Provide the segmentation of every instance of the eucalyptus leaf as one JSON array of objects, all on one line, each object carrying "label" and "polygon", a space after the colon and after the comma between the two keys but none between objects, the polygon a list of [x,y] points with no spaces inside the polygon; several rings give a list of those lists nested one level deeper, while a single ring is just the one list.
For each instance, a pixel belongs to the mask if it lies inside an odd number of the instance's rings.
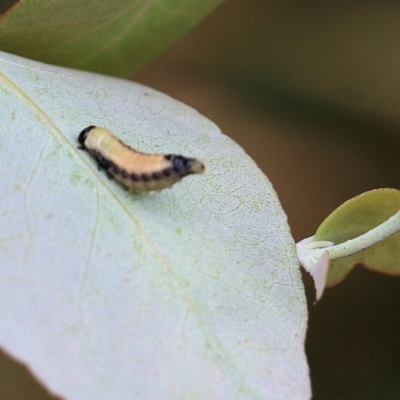
[{"label": "eucalyptus leaf", "polygon": [[[239,146],[222,134],[214,124],[189,107],[150,88],[127,81],[43,64],[0,52],[0,155],[0,176],[2,191],[0,201],[0,345],[8,353],[25,363],[50,391],[70,399],[307,399],[311,395],[304,345],[307,316],[305,297],[294,246],[285,215],[268,180]],[[77,149],[77,135],[88,125],[104,126],[141,151],[160,153],[179,153],[203,160],[207,167],[206,174],[188,177],[170,189],[150,195],[132,194],[98,170],[90,154]]]},{"label": "eucalyptus leaf", "polygon": [[224,0],[182,0],[178,1],[164,0],[151,1],[145,0],[111,0],[107,1],[91,0],[51,0],[26,0],[17,2],[12,8],[0,16],[0,50],[5,51],[44,62],[119,76],[129,76],[154,59],[186,34]]},{"label": "eucalyptus leaf", "polygon": [[[400,210],[400,190],[386,188],[366,192],[347,201],[339,207],[322,222],[315,235],[314,241],[327,240],[332,241],[335,245],[358,237],[375,228],[387,220]],[[339,258],[331,261],[326,281],[326,286],[334,286],[345,278],[357,264],[361,264],[371,270],[391,275],[400,276],[400,231],[363,250],[347,257]]]}]

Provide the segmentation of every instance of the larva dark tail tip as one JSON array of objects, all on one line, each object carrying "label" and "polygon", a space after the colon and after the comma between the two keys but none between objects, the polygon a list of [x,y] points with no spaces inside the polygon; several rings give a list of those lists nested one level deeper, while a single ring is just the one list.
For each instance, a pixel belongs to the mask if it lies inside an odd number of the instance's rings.
[{"label": "larva dark tail tip", "polygon": [[78,141],[84,149],[85,147],[84,143],[89,133],[95,126],[91,125],[93,126],[90,126],[81,131],[81,132],[78,137]]}]

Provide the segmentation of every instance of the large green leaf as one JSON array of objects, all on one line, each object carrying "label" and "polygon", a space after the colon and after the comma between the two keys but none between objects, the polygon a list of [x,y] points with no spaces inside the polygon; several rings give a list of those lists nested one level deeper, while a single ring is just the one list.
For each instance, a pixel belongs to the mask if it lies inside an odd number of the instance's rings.
[{"label": "large green leaf", "polygon": [[[25,361],[50,390],[70,399],[305,399],[310,393],[304,345],[307,314],[304,293],[293,243],[284,213],[269,182],[243,150],[220,132],[215,125],[189,107],[147,87],[113,78],[50,66],[0,53],[1,116],[0,157],[2,195],[0,201],[0,345],[16,358]],[[108,127],[135,147],[152,152],[176,152],[202,159],[208,167],[205,175],[188,177],[171,189],[152,195],[133,195],[100,172],[88,153],[77,150],[77,133],[90,124]]]},{"label": "large green leaf", "polygon": [[156,0],[112,0],[108,1],[90,0],[51,0],[26,0],[17,3],[7,12],[0,17],[0,50],[55,64],[105,73],[118,76],[128,76],[150,62],[188,32],[200,21],[224,0]]}]

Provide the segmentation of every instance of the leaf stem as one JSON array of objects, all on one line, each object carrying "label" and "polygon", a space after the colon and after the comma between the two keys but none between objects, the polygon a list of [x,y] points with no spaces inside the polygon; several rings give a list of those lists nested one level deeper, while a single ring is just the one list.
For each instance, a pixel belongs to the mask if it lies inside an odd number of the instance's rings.
[{"label": "leaf stem", "polygon": [[329,254],[329,259],[331,260],[352,255],[365,249],[381,241],[400,230],[400,211],[399,211],[381,224],[356,238],[347,241],[338,245],[334,245],[333,242],[321,241],[314,241],[314,236],[303,240],[297,244],[298,257],[302,265],[305,266],[303,262],[307,259],[306,264],[315,264],[326,250]]},{"label": "leaf stem", "polygon": [[323,249],[328,251],[330,259],[335,259],[348,256],[361,251],[373,245],[374,244],[383,240],[389,236],[400,230],[400,211],[381,224],[362,235],[358,237],[337,245]]}]

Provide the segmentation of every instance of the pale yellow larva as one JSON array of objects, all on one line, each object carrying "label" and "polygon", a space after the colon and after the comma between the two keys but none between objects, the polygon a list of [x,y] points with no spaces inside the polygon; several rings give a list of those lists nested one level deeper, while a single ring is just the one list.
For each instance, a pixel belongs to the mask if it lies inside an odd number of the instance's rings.
[{"label": "pale yellow larva", "polygon": [[199,160],[178,155],[172,154],[151,154],[143,153],[129,146],[107,129],[93,126],[89,126],[82,131],[79,135],[78,140],[80,144],[79,148],[89,151],[97,160],[99,169],[105,169],[109,178],[113,178],[117,181],[131,190],[137,192],[148,192],[161,190],[170,187],[186,176],[192,174],[199,174],[204,172],[205,168],[204,164]]}]

